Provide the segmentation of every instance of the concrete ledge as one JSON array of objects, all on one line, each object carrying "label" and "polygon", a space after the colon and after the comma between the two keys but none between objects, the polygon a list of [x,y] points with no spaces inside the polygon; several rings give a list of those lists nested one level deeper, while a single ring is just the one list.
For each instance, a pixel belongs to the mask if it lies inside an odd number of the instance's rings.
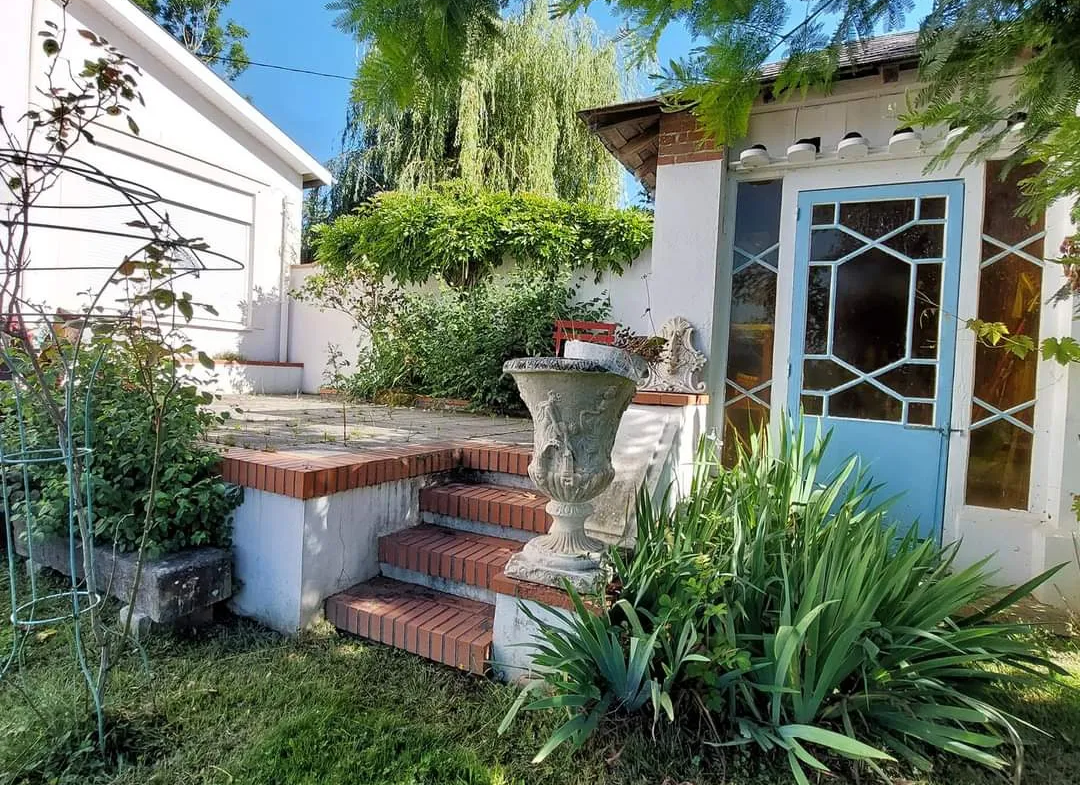
[{"label": "concrete ledge", "polygon": [[[233,586],[232,557],[227,551],[214,548],[195,548],[144,561],[142,575],[134,603],[136,613],[156,623],[170,623],[189,616],[230,598]],[[133,553],[115,554],[110,547],[99,546],[94,549],[94,565],[99,587],[109,589],[111,595],[124,602],[128,602],[135,578],[137,555]],[[57,536],[31,542],[34,564],[50,568],[66,575],[70,574],[69,546],[66,539]],[[29,558],[31,549],[20,536],[17,552]],[[82,574],[82,549],[79,545],[76,556],[78,572]]]}]

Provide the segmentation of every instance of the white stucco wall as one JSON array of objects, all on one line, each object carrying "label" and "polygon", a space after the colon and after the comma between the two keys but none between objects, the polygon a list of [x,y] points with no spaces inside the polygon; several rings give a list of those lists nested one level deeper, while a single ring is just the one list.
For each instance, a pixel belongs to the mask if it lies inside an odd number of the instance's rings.
[{"label": "white stucco wall", "polygon": [[[198,315],[189,332],[194,343],[206,352],[236,351],[253,360],[285,360],[287,319],[281,293],[288,287],[287,266],[298,259],[303,175],[280,154],[247,130],[234,110],[225,110],[193,85],[190,76],[162,60],[152,41],[124,20],[130,9],[99,0],[73,0],[67,8],[67,38],[60,57],[72,61],[77,72],[93,50],[76,32],[83,28],[94,31],[129,56],[142,69],[137,84],[147,104],[131,110],[141,132],[133,135],[124,118],[111,119],[95,130],[96,145],[79,143],[70,154],[160,193],[159,209],[182,236],[204,238],[213,251],[234,261],[226,264],[211,254],[203,254],[204,263],[229,269],[188,276],[178,288],[217,308],[218,316]],[[35,271],[26,278],[27,297],[55,308],[75,309],[86,302],[83,292],[101,287],[109,273],[91,267],[114,267],[142,244],[137,239],[66,230],[38,229],[31,238]],[[48,19],[61,24],[64,17],[56,0],[9,0],[0,4],[0,24],[7,33],[0,57],[5,78],[0,81],[0,102],[7,118],[25,111],[30,87],[40,84],[47,61],[36,34]],[[130,208],[43,210],[36,211],[39,222],[131,233],[124,224],[139,217]],[[51,205],[67,207],[115,202],[115,195],[74,175],[65,175],[49,195]],[[183,51],[203,80],[217,78]],[[102,302],[112,306],[120,295],[111,293]],[[79,265],[78,272],[45,269]]]},{"label": "white stucco wall", "polygon": [[[289,338],[288,353],[289,361],[303,364],[301,387],[304,393],[314,393],[327,384],[328,356],[328,347],[332,345],[342,352],[342,358],[354,366],[363,336],[354,326],[353,320],[345,313],[333,310],[323,310],[309,303],[290,298],[289,307]],[[290,292],[300,289],[308,278],[318,270],[317,265],[293,265],[290,271]]]},{"label": "white stucco wall", "polygon": [[307,500],[246,488],[244,500],[236,512],[233,536],[234,572],[239,588],[230,603],[235,612],[254,619],[282,633],[293,634],[321,619],[325,598],[379,574],[378,537],[419,524],[418,502],[420,489],[431,481],[425,476],[364,487]]},{"label": "white stucco wall", "polygon": [[[359,348],[367,342],[364,332],[355,328],[352,319],[345,313],[329,309],[323,310],[309,303],[289,298],[289,362],[303,363],[302,390],[307,393],[314,393],[327,384],[328,348],[331,344],[341,351],[342,357],[354,368]],[[664,320],[656,321],[650,307],[650,290],[652,286],[653,270],[651,247],[647,247],[627,268],[622,276],[606,273],[597,281],[592,271],[580,270],[571,275],[579,303],[606,297],[612,306],[609,319],[640,334],[656,334]],[[300,289],[306,280],[318,270],[317,264],[291,266],[289,292]],[[440,285],[433,281],[416,290],[436,293]],[[496,274],[505,275],[515,268],[513,261],[509,260]]]}]

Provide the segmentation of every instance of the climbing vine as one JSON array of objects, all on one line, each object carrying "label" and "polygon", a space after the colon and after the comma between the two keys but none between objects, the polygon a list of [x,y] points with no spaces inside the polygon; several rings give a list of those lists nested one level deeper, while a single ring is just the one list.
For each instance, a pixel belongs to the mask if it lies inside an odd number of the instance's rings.
[{"label": "climbing vine", "polygon": [[621,274],[651,241],[652,214],[639,209],[614,209],[591,204],[562,201],[529,194],[485,191],[455,181],[409,192],[399,191],[378,194],[352,213],[314,230],[314,251],[326,275],[347,279],[388,280],[398,285],[419,284],[438,277],[455,288],[467,287],[489,277],[495,269],[510,261],[529,270],[553,275],[573,269],[591,270],[598,279],[606,272]]}]

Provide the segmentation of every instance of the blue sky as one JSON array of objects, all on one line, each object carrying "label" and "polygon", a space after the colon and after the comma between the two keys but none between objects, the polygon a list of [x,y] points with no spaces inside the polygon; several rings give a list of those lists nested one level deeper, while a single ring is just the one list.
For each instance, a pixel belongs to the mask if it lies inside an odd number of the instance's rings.
[{"label": "blue sky", "polygon": [[[326,11],[324,0],[232,0],[226,13],[250,31],[247,46],[249,57],[255,61],[345,76],[354,73],[357,53],[354,41],[332,27],[333,13]],[[337,150],[350,88],[349,81],[251,66],[236,83],[237,89],[252,100],[267,116],[312,154],[321,160],[329,159]],[[659,53],[661,62],[684,55],[690,48],[690,37],[684,29],[672,27],[663,36]],[[609,14],[605,4],[595,1],[589,10],[602,32],[613,35],[620,23]],[[916,10],[908,20],[912,27],[925,13],[932,0],[916,0]],[[650,93],[647,81],[642,82],[640,94]]]}]

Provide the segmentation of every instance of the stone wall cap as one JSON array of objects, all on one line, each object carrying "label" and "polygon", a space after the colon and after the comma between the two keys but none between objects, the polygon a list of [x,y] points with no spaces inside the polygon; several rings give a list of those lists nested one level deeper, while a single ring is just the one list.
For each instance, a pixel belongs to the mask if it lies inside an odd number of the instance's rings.
[{"label": "stone wall cap", "polygon": [[507,373],[542,371],[568,371],[586,373],[614,373],[602,363],[590,360],[560,357],[528,357],[508,360],[504,363],[503,371]]}]

